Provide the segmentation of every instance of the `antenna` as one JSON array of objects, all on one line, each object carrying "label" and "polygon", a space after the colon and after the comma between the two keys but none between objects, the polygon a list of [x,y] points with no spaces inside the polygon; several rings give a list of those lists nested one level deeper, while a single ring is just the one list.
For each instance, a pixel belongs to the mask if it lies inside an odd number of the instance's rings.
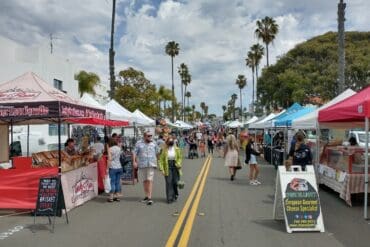
[{"label": "antenna", "polygon": [[50,33],[49,38],[50,36],[50,53],[53,54],[53,39],[60,39],[57,37],[53,37],[53,33]]}]

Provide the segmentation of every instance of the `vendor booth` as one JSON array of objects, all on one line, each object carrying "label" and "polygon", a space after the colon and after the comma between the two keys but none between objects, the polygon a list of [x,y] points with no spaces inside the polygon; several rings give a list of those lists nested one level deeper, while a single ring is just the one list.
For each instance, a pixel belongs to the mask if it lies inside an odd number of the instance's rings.
[{"label": "vendor booth", "polygon": [[364,218],[367,219],[367,214],[368,208],[367,204],[368,194],[368,181],[369,177],[368,170],[368,159],[369,131],[370,105],[370,86],[361,91],[331,106],[319,111],[318,120],[321,128],[345,128],[349,129],[358,127],[366,129],[365,148],[340,146],[336,146],[331,148],[326,148],[320,169],[320,173],[324,179],[331,178],[329,181],[334,183],[340,193],[340,197],[350,204],[351,199],[351,194],[356,193],[364,193]]},{"label": "vendor booth", "polygon": [[54,88],[33,73],[29,72],[13,80],[0,85],[0,138],[1,143],[9,143],[9,125],[11,130],[13,125],[53,123],[58,123],[59,143],[59,150],[35,153],[30,157],[15,157],[9,160],[9,154],[8,145],[1,145],[0,162],[7,163],[12,163],[11,169],[0,169],[0,208],[8,208],[35,209],[37,193],[39,178],[47,176],[61,176],[64,192],[67,210],[79,205],[97,195],[97,164],[93,160],[89,152],[82,152],[75,156],[70,156],[61,150],[60,135],[61,123],[66,119],[79,119],[83,118],[96,119],[104,119],[105,111],[87,105]]}]

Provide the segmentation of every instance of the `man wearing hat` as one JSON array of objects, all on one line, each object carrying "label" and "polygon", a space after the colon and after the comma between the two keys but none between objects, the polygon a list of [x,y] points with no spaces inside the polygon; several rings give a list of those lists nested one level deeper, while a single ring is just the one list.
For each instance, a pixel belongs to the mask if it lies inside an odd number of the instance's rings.
[{"label": "man wearing hat", "polygon": [[153,182],[155,170],[157,167],[157,159],[160,151],[158,146],[152,139],[153,135],[149,130],[144,132],[143,140],[136,143],[135,148],[133,154],[133,164],[134,168],[138,168],[140,176],[143,182],[144,191],[145,193],[145,198],[141,201],[149,205],[153,205],[152,196],[152,192]]}]

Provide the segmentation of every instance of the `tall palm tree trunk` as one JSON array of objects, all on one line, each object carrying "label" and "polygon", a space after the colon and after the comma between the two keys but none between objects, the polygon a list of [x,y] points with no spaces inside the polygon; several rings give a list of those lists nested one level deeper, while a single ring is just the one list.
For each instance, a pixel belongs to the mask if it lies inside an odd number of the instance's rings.
[{"label": "tall palm tree trunk", "polygon": [[185,95],[187,91],[187,87],[185,84],[184,89],[185,89],[183,93],[182,91],[183,95],[182,93],[183,99],[182,97],[183,101],[183,105],[182,103],[183,107],[183,122],[185,119]]},{"label": "tall palm tree trunk", "polygon": [[254,101],[255,85],[255,70],[253,66],[252,69],[252,111],[254,114]]},{"label": "tall palm tree trunk", "polygon": [[242,121],[243,120],[242,111],[243,107],[242,109],[242,91],[240,87],[240,109],[239,111],[240,115]]},{"label": "tall palm tree trunk", "polygon": [[266,42],[266,53],[267,67],[269,67],[269,54],[268,45]]},{"label": "tall palm tree trunk", "polygon": [[171,66],[172,72],[172,119],[171,119],[173,123],[175,120],[174,121],[175,117],[175,100],[174,85],[174,77],[173,62],[173,56],[171,56],[171,64],[172,68]]},{"label": "tall palm tree trunk", "polygon": [[115,14],[116,0],[113,0],[112,16],[111,31],[110,45],[109,54],[109,62],[110,80],[110,88],[109,95],[111,99],[114,97],[115,81],[115,75],[114,70],[115,72],[114,63],[114,58],[115,54],[114,49],[114,30],[115,18]]},{"label": "tall palm tree trunk", "polygon": [[[258,78],[258,66],[256,66],[256,81],[255,86],[256,90],[255,97],[256,99],[253,101],[256,102],[257,100],[257,92]],[[254,109],[253,112],[255,112]]]}]

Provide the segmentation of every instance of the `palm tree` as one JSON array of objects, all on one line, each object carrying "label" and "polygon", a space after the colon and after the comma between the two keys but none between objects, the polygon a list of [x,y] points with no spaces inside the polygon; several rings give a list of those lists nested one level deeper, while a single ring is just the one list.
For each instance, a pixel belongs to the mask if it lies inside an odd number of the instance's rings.
[{"label": "palm tree", "polygon": [[[252,105],[253,111],[254,113],[255,95],[255,89],[257,85],[258,79],[258,67],[262,58],[264,54],[264,48],[258,43],[251,46],[246,59],[246,65],[252,69],[253,80],[252,81]],[[255,83],[254,74],[256,74],[256,85]]]},{"label": "palm tree", "polygon": [[81,70],[78,74],[75,74],[74,79],[78,81],[78,89],[81,98],[84,93],[89,93],[93,95],[95,95],[95,91],[94,87],[100,83],[100,79],[98,75],[94,73],[90,72],[89,73],[85,71]]},{"label": "palm tree", "polygon": [[175,103],[174,82],[173,61],[174,57],[178,55],[179,53],[180,47],[179,49],[179,44],[174,41],[169,41],[171,42],[168,42],[165,48],[165,50],[166,54],[170,56],[171,58],[172,84],[172,122],[174,122],[175,116]]},{"label": "palm tree", "polygon": [[191,80],[191,74],[190,76],[189,71],[185,76],[183,83],[185,88],[184,95],[184,106],[185,104],[185,99],[187,91],[187,87],[191,82],[192,78]]},{"label": "palm tree", "polygon": [[204,115],[205,106],[206,106],[205,102],[201,102],[200,105],[201,110],[202,108],[202,115]]},{"label": "palm tree", "polygon": [[246,86],[247,82],[247,80],[244,75],[238,75],[238,78],[236,80],[236,84],[237,84],[240,91],[240,116],[242,116],[242,89]]},{"label": "palm tree", "polygon": [[231,95],[231,102],[230,102],[232,110],[233,116],[233,120],[235,120],[235,104],[237,97],[237,93],[236,95],[235,93]]},{"label": "palm tree", "polygon": [[[183,116],[185,101],[184,96],[184,91],[183,89],[186,82],[186,78],[188,74],[188,68],[186,64],[185,63],[181,63],[178,69],[178,72],[180,76],[181,80],[181,98],[182,116]],[[185,91],[186,93],[186,88]]]},{"label": "palm tree", "polygon": [[112,99],[114,97],[116,84],[115,78],[114,55],[115,57],[114,46],[114,32],[115,16],[116,0],[113,0],[112,14],[111,31],[110,43],[109,56],[109,60],[110,80],[110,86],[109,97]]},{"label": "palm tree", "polygon": [[193,121],[195,118],[195,107],[196,109],[195,105],[192,105],[192,111]]},{"label": "palm tree", "polygon": [[269,52],[268,47],[270,43],[272,43],[276,36],[279,30],[279,26],[273,18],[266,16],[265,18],[256,22],[257,28],[255,31],[256,36],[260,39],[265,43],[266,52],[267,66],[269,66]]},{"label": "palm tree", "polygon": [[185,93],[185,97],[187,97],[187,105],[189,108],[189,98],[192,96],[190,91],[188,91]]},{"label": "palm tree", "polygon": [[208,105],[205,105],[204,110],[205,119],[206,118],[208,118],[208,109],[209,109]]},{"label": "palm tree", "polygon": [[224,112],[225,114],[225,112],[227,108],[225,105],[222,105],[223,114]]}]

